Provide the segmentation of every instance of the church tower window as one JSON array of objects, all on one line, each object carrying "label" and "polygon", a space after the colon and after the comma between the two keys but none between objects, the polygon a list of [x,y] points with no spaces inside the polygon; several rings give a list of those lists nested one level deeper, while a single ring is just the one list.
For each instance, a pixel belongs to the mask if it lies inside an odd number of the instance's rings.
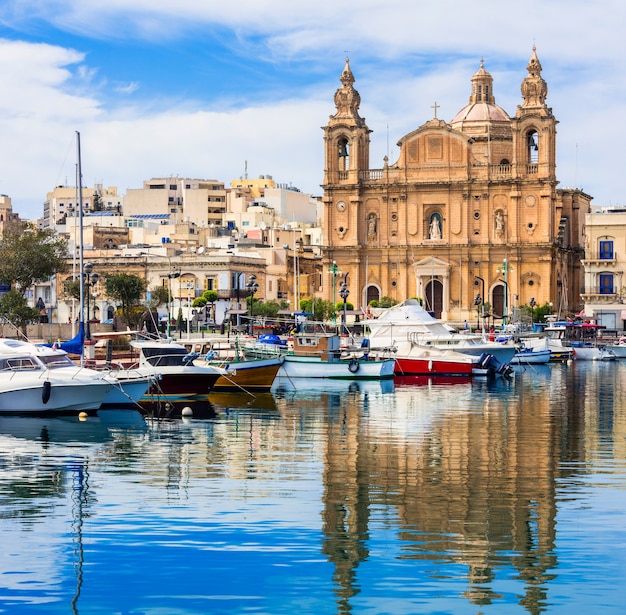
[{"label": "church tower window", "polygon": [[539,139],[538,134],[536,130],[532,130],[527,133],[528,161],[529,164],[537,164],[538,160],[539,144]]},{"label": "church tower window", "polygon": [[339,170],[343,171],[347,171],[349,168],[349,142],[347,138],[342,138],[339,142],[339,150],[338,154],[339,158]]}]

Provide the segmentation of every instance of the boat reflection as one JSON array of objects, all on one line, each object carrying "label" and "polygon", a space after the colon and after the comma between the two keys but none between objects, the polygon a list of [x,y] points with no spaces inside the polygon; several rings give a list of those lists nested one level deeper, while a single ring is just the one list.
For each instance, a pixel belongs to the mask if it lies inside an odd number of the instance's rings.
[{"label": "boat reflection", "polygon": [[354,393],[387,394],[393,393],[395,389],[395,378],[392,380],[340,380],[312,378],[310,379],[293,379],[281,377],[275,379],[272,391],[278,396],[298,394],[302,394],[308,396],[312,394],[343,393]]},{"label": "boat reflection", "polygon": [[471,376],[466,377],[460,376],[431,376],[422,375],[418,376],[395,376],[395,385],[399,388],[411,386],[434,386],[438,385],[453,386],[458,385],[471,386],[472,380]]}]

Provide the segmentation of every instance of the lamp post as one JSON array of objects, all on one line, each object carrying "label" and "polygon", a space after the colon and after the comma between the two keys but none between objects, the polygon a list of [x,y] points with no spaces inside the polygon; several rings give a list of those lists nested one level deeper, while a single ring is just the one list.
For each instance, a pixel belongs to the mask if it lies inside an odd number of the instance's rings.
[{"label": "lamp post", "polygon": [[347,287],[347,280],[349,273],[346,273],[343,281],[340,286],[339,294],[343,301],[342,325],[342,329],[345,329],[346,325],[346,313],[347,299],[350,293]]},{"label": "lamp post", "polygon": [[187,294],[187,339],[190,339],[190,324],[191,320],[190,316],[191,312],[191,289],[195,287],[195,282],[189,278],[186,282]]},{"label": "lamp post", "polygon": [[167,326],[167,337],[170,338],[171,324],[171,311],[172,295],[171,280],[179,278],[181,274],[180,271],[174,272],[169,271],[168,276],[168,303]]},{"label": "lamp post", "polygon": [[86,302],[86,311],[85,338],[87,341],[91,341],[90,317],[90,287],[94,286],[99,281],[99,275],[93,271],[93,264],[88,263],[83,266],[84,284],[86,288],[85,298]]},{"label": "lamp post", "polygon": [[252,310],[254,294],[257,292],[259,285],[256,281],[256,277],[254,274],[250,276],[249,281],[246,285],[246,289],[248,290],[250,307],[249,324],[249,334],[252,335],[253,333],[253,327],[252,316],[253,310]]},{"label": "lamp post", "polygon": [[481,285],[481,293],[476,296],[481,298],[480,306],[481,304],[481,326],[483,337],[485,333],[484,314],[484,309],[485,287],[485,282],[483,278],[475,275],[474,279],[480,281]]},{"label": "lamp post", "polygon": [[474,301],[474,305],[476,306],[477,312],[477,329],[478,329],[480,325],[479,326],[480,310],[478,309],[482,304],[482,298],[480,293],[478,293],[475,298]]},{"label": "lamp post", "polygon": [[[332,276],[332,292],[333,314],[334,314],[335,307],[336,303],[336,277],[341,273],[339,268],[337,265],[336,261],[333,260],[332,264],[328,271]],[[336,319],[336,315],[334,315],[333,320],[335,323]]]},{"label": "lamp post", "polygon": [[531,330],[534,329],[534,308],[536,304],[535,298],[531,297],[529,304],[531,308]]}]

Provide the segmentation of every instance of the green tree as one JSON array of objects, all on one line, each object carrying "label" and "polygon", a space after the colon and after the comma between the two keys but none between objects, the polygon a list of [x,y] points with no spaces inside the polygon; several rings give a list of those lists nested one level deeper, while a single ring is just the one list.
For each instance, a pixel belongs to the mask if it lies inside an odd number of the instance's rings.
[{"label": "green tree", "polygon": [[168,290],[165,286],[157,285],[150,289],[150,299],[149,306],[152,311],[162,305],[168,305],[172,298]]},{"label": "green tree", "polygon": [[[336,308],[331,301],[307,298],[300,301],[300,309],[305,312],[312,313],[313,315],[313,320],[321,322],[332,320],[336,315]],[[343,307],[343,302],[341,302],[341,306]]]},{"label": "green tree", "polygon": [[[133,274],[120,273],[122,274],[115,274],[107,275],[105,281],[105,294],[118,303],[120,315],[123,321],[128,325],[132,327],[136,327],[144,310],[134,310],[133,308],[140,305],[147,287],[147,282],[145,279]],[[138,313],[140,318],[135,318]]]},{"label": "green tree", "polygon": [[40,280],[45,280],[58,273],[63,273],[67,268],[67,261],[68,249],[66,240],[59,237],[51,230],[42,230],[29,223],[20,222],[7,225],[0,240],[0,279],[7,284],[11,284],[20,295],[24,296],[27,290],[36,282]]},{"label": "green tree", "polygon": [[39,309],[28,306],[27,301],[24,296],[14,289],[6,293],[0,300],[0,317],[4,318],[12,324],[26,337],[26,328],[29,323],[37,321],[39,317]]},{"label": "green tree", "polygon": [[63,294],[66,298],[80,300],[80,279],[75,279],[69,278],[64,281],[63,287]]}]

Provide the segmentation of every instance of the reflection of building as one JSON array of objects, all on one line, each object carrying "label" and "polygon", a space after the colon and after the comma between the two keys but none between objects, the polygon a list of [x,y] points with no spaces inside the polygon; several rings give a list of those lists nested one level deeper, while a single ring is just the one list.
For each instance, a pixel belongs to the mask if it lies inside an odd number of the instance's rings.
[{"label": "reflection of building", "polygon": [[[342,270],[349,273],[355,304],[362,306],[385,295],[399,301],[416,295],[438,316],[461,321],[470,317],[477,289],[476,276],[485,281],[484,300],[492,304],[494,314],[501,316],[534,297],[538,305],[551,301],[563,311],[579,308],[583,222],[591,197],[576,189],[557,189],[556,166],[556,120],[546,103],[547,85],[541,76],[541,65],[534,49],[521,86],[523,98],[512,118],[495,102],[492,77],[482,65],[472,78],[469,102],[449,123],[437,117],[436,103],[434,118],[399,140],[400,155],[394,163],[385,159],[382,168],[369,168],[370,130],[359,112],[360,96],[353,86],[355,80],[348,61],[340,78],[342,84],[335,95],[336,112],[325,127],[324,220],[327,249],[324,261],[325,272],[335,260]],[[502,274],[502,263],[508,263],[508,278]],[[330,298],[330,284],[325,284],[325,298]]]},{"label": "reflection of building", "polygon": [[581,294],[585,305],[585,315],[597,318],[599,323],[613,329],[623,329],[626,318],[626,289],[624,275],[626,267],[626,209],[598,209],[586,215],[585,226],[586,243],[584,262],[584,287]]}]

